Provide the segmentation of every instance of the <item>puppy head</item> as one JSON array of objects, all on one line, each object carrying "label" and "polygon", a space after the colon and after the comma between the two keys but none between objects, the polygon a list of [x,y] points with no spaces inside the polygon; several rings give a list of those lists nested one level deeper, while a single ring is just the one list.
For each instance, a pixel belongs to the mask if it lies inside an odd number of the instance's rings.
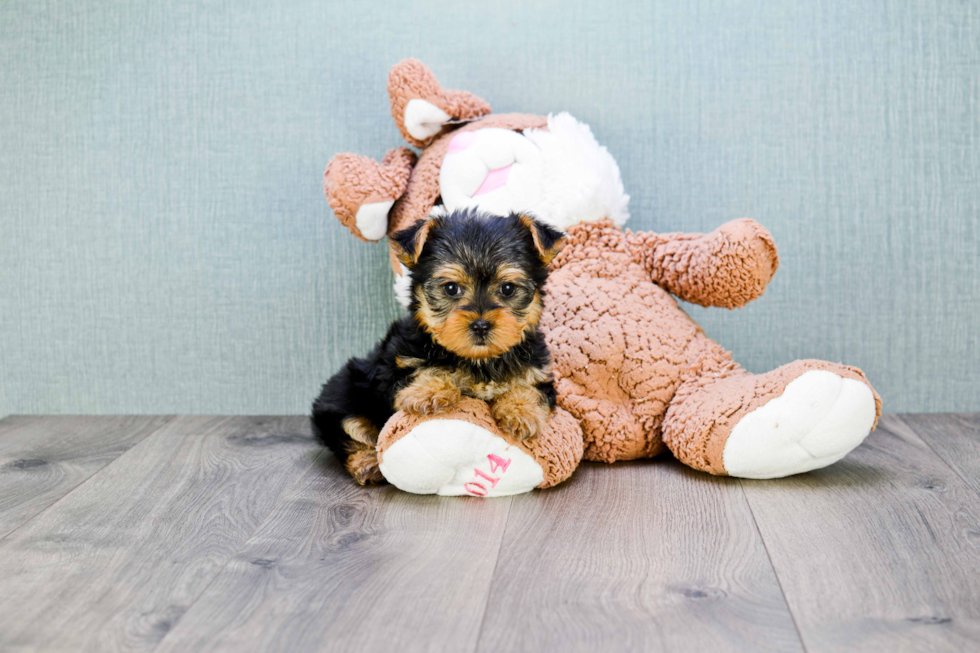
[{"label": "puppy head", "polygon": [[547,266],[565,243],[565,235],[527,215],[515,214],[505,217],[482,214],[472,210],[459,210],[449,215],[422,220],[395,235],[393,245],[398,259],[412,271],[412,310],[416,318],[431,334],[437,343],[462,357],[478,360],[499,356],[521,342],[527,333],[537,325],[542,311],[543,286],[547,278]]}]

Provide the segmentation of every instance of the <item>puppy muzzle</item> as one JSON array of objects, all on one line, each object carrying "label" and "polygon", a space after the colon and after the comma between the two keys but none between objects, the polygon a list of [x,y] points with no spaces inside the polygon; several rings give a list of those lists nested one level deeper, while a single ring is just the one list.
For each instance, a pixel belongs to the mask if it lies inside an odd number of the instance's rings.
[{"label": "puppy muzzle", "polygon": [[489,321],[482,318],[472,321],[469,327],[471,333],[476,341],[482,344],[487,338],[491,330],[492,326]]}]

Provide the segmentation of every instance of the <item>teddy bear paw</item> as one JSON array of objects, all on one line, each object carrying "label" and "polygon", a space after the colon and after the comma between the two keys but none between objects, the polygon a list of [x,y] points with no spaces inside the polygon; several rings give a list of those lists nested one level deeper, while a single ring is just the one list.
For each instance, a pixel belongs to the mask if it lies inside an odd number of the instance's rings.
[{"label": "teddy bear paw", "polygon": [[430,419],[417,425],[384,450],[381,458],[380,469],[386,480],[403,491],[419,494],[435,494],[447,496],[467,495],[481,497],[505,496],[527,492],[539,486],[544,480],[544,469],[530,455],[491,432],[473,423],[456,419]]},{"label": "teddy bear paw", "polygon": [[842,377],[826,370],[811,370],[801,375],[787,385],[783,393],[747,414],[734,426],[725,444],[723,456],[725,470],[730,476],[758,479],[778,478],[822,468],[839,460],[861,443],[872,429],[876,416],[875,398],[870,387],[861,381]]}]

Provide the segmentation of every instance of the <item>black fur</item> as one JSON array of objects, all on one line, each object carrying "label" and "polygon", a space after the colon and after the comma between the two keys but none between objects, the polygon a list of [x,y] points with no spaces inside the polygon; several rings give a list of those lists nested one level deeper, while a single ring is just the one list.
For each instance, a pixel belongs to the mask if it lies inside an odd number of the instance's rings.
[{"label": "black fur", "polygon": [[[413,299],[409,314],[393,323],[382,341],[365,357],[351,359],[325,383],[312,408],[312,429],[319,441],[332,450],[341,462],[347,461],[349,437],[340,424],[348,417],[359,416],[369,419],[379,431],[394,412],[395,397],[410,381],[417,368],[398,366],[397,359],[422,359],[425,367],[466,370],[480,382],[502,381],[515,377],[530,368],[545,368],[549,362],[549,353],[543,337],[536,328],[528,331],[523,341],[499,356],[478,360],[461,357],[437,343],[414,316],[419,302]],[[514,312],[527,309],[535,291],[542,297],[547,274],[529,232],[515,215],[506,217],[478,215],[471,211],[460,211],[436,220],[411,271],[413,296],[422,291],[433,269],[447,261],[460,262],[479,283],[504,263],[521,267],[527,273],[533,287],[520,289],[512,299]],[[396,243],[411,254],[423,220],[395,235]],[[550,247],[563,234],[538,222],[540,239],[548,241]],[[537,386],[554,409],[556,395],[552,381]]]},{"label": "black fur", "polygon": [[[403,250],[416,254],[417,262],[412,268],[413,286],[416,279],[425,279],[430,275],[433,268],[443,261],[458,260],[469,266],[488,271],[493,270],[502,262],[516,262],[531,273],[532,278],[539,289],[543,286],[548,274],[546,267],[540,264],[532,236],[521,222],[517,213],[505,217],[488,215],[472,209],[463,209],[441,218],[431,218],[436,226],[431,237],[426,240],[421,253],[414,252],[418,232],[427,220],[419,220],[413,225],[395,234],[395,241]],[[563,233],[544,223],[534,220],[533,225],[543,246],[550,248],[564,237]]]}]

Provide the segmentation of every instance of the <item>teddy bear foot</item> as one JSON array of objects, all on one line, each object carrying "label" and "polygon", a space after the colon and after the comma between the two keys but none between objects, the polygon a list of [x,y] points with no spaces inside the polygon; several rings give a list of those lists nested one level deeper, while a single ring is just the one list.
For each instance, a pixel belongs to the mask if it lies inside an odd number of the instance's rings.
[{"label": "teddy bear foot", "polygon": [[543,482],[543,469],[531,456],[480,426],[463,420],[435,418],[418,424],[384,451],[380,466],[381,472],[388,481],[403,491],[419,494],[436,494],[444,496],[466,495],[484,497],[506,496],[530,491]]},{"label": "teddy bear foot", "polygon": [[764,374],[755,375],[739,370],[724,376],[693,377],[678,390],[663,424],[663,441],[680,461],[694,468],[714,474],[756,479],[778,478],[822,468],[839,460],[860,444],[873,428],[880,413],[880,400],[861,371],[855,368],[816,360],[803,360],[788,364]]},{"label": "teddy bear foot", "polygon": [[788,384],[782,394],[748,413],[735,424],[724,446],[723,457],[724,468],[730,476],[755,479],[778,478],[822,468],[841,459],[860,444],[870,432],[876,420],[876,403],[871,388],[860,380],[845,378],[827,370],[812,370],[803,374]]},{"label": "teddy bear foot", "polygon": [[463,397],[452,412],[435,417],[414,415],[400,411],[390,418],[378,439],[379,469],[386,480],[403,491],[419,494],[488,497],[508,496],[554,485],[569,477],[582,458],[583,446],[581,427],[571,415],[560,409],[555,410],[541,434],[532,441],[520,442],[498,429],[485,402]]}]

